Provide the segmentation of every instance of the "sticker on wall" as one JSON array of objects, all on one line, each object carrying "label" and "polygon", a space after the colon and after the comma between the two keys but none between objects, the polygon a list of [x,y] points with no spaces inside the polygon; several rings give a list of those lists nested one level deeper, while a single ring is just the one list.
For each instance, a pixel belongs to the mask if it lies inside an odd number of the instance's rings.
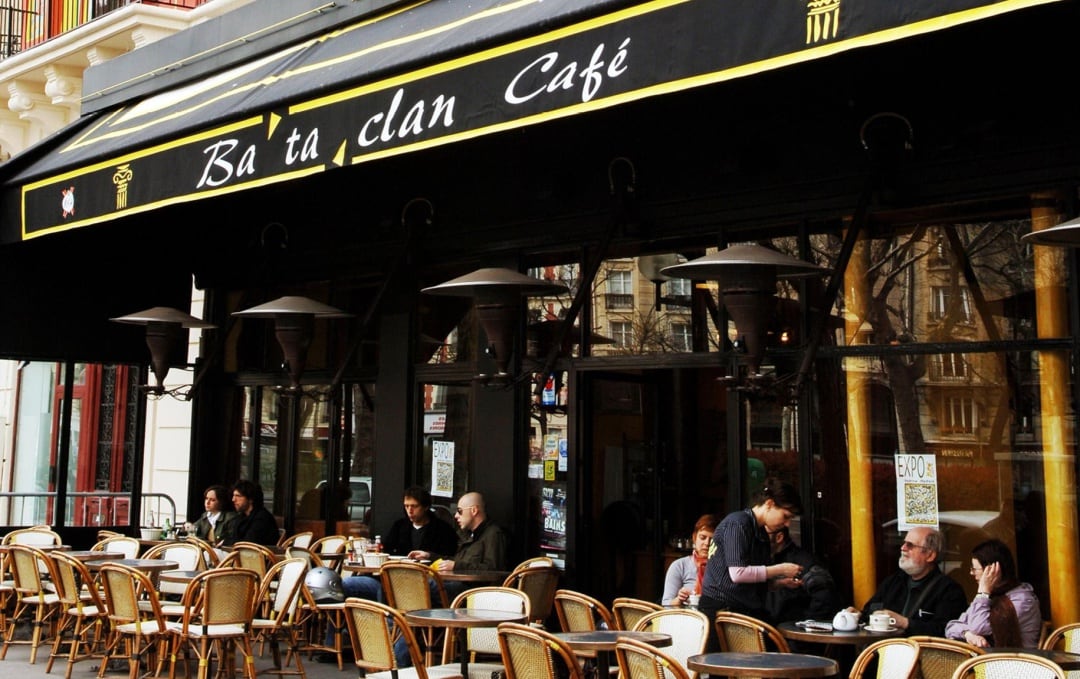
[{"label": "sticker on wall", "polygon": [[898,531],[904,531],[923,526],[937,528],[939,519],[938,510],[938,485],[935,456],[931,454],[903,454],[897,453],[895,458],[897,501]]},{"label": "sticker on wall", "polygon": [[453,497],[454,483],[454,442],[434,440],[432,444],[432,471],[431,496]]},{"label": "sticker on wall", "polygon": [[567,439],[561,437],[558,442],[559,455],[558,460],[558,472],[566,472],[568,467],[568,454]]},{"label": "sticker on wall", "polygon": [[556,472],[556,460],[544,460],[544,481],[554,481]]}]

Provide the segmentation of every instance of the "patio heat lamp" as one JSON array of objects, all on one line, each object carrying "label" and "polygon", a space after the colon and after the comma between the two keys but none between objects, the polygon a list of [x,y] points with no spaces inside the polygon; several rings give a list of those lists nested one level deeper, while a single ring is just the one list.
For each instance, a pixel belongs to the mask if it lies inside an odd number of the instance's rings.
[{"label": "patio heat lamp", "polygon": [[114,322],[146,326],[146,342],[151,354],[151,370],[154,374],[156,385],[146,385],[147,395],[161,398],[166,392],[164,382],[170,368],[169,359],[171,353],[182,335],[182,331],[189,328],[206,329],[215,328],[216,326],[177,309],[169,307],[153,307],[142,311],[110,319]]},{"label": "patio heat lamp", "polygon": [[488,345],[484,351],[496,362],[496,372],[492,374],[478,374],[473,379],[491,386],[504,386],[512,382],[512,376],[509,370],[509,362],[514,349],[516,332],[523,299],[529,296],[551,296],[567,293],[568,289],[565,285],[535,278],[506,268],[482,268],[468,274],[422,290],[425,294],[468,297],[472,297],[478,320],[487,337]]}]

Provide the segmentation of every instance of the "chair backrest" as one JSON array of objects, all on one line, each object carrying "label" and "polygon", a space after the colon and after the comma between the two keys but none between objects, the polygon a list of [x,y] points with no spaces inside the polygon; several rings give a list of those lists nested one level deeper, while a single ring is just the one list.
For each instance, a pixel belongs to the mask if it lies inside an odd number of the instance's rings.
[{"label": "chair backrest", "polygon": [[153,546],[144,554],[143,558],[171,561],[178,563],[176,570],[205,570],[205,563],[202,549],[197,544],[186,542],[170,542]]},{"label": "chair backrest", "polygon": [[91,551],[97,551],[118,553],[123,554],[123,558],[128,559],[133,559],[138,558],[142,546],[138,539],[120,535],[122,536],[110,536],[100,540],[91,547]]},{"label": "chair backrest", "polygon": [[[399,611],[408,611],[426,608],[447,606],[446,592],[438,572],[420,564],[397,562],[388,562],[379,569],[384,593],[389,606]],[[431,586],[428,580],[433,580],[437,601],[433,603]]]},{"label": "chair backrest", "polygon": [[530,618],[532,622],[543,624],[551,614],[554,602],[555,593],[558,589],[561,571],[553,566],[531,566],[517,567],[503,582],[503,586],[513,587],[526,593],[530,600],[531,608]]},{"label": "chair backrest", "polygon": [[956,679],[966,679],[971,676],[980,679],[1065,679],[1066,674],[1061,667],[1051,661],[1038,656],[1022,653],[995,653],[985,654],[968,659],[959,666],[953,676]]},{"label": "chair backrest", "polygon": [[18,529],[5,534],[3,538],[2,544],[16,544],[36,546],[62,545],[62,538],[56,533],[48,528],[34,528]]},{"label": "chair backrest", "polygon": [[348,541],[348,537],[343,535],[330,535],[319,539],[310,544],[309,548],[314,554],[325,553],[340,553],[344,551]]},{"label": "chair backrest", "polygon": [[294,547],[306,549],[306,548],[310,547],[315,534],[311,531],[302,531],[286,538],[282,541],[281,546],[285,548]]},{"label": "chair backrest", "polygon": [[406,644],[417,679],[427,679],[426,667],[413,631],[405,620],[403,615],[393,608],[377,602],[356,598],[348,598],[344,605],[346,622],[357,667],[367,672],[397,671],[398,667],[394,651],[395,635],[399,633]]},{"label": "chair backrest", "polygon": [[690,675],[681,662],[670,655],[651,645],[637,640],[629,639],[619,639],[616,644],[615,651],[622,679],[690,679]]},{"label": "chair backrest", "polygon": [[697,610],[672,608],[659,610],[648,614],[641,618],[633,629],[637,631],[648,631],[671,635],[672,644],[664,649],[665,653],[678,661],[690,676],[697,676],[697,672],[691,672],[687,666],[687,659],[691,656],[704,653],[707,645],[709,633],[709,618],[703,613]]},{"label": "chair backrest", "polygon": [[[100,580],[104,590],[109,619],[116,625],[144,621],[156,624],[156,629],[149,625],[141,625],[138,631],[142,634],[165,634],[168,628],[160,606],[159,598],[148,576],[139,570],[116,563],[107,563],[100,568]],[[140,609],[139,601],[145,602],[146,610]]]},{"label": "chair backrest", "polygon": [[849,679],[858,679],[862,678],[875,659],[878,672],[874,675],[877,679],[911,679],[915,674],[917,668],[919,653],[919,644],[907,638],[888,638],[870,644],[858,655],[850,673]]},{"label": "chair backrest", "polygon": [[521,568],[538,567],[551,567],[555,565],[554,561],[551,557],[541,556],[533,557],[525,560],[516,565],[513,570],[516,570]]},{"label": "chair backrest", "polygon": [[591,631],[603,627],[614,630],[614,620],[611,613],[603,603],[588,595],[571,590],[562,589],[555,592],[554,599],[554,605],[562,630],[568,632]]},{"label": "chair backrest", "polygon": [[266,547],[256,543],[241,541],[235,543],[232,547],[232,552],[235,556],[230,555],[231,559],[231,565],[255,571],[262,578],[276,560],[274,553]]},{"label": "chair backrest", "polygon": [[553,679],[564,677],[568,679],[583,679],[583,674],[572,649],[561,639],[545,631],[526,625],[511,623],[501,623],[497,629],[497,636],[507,679]]},{"label": "chair backrest", "polygon": [[[526,594],[514,588],[492,586],[469,589],[456,596],[451,604],[452,608],[475,608],[520,613],[525,616],[527,622],[530,618],[530,603]],[[499,654],[500,652],[495,628],[470,628],[464,630],[466,647],[471,653]],[[443,663],[451,662],[458,655],[454,652],[453,643],[457,635],[447,634],[444,645]]]},{"label": "chair backrest", "polygon": [[650,613],[664,609],[661,605],[649,601],[628,597],[620,597],[613,600],[612,611],[617,629],[626,630],[633,630],[640,619]]},{"label": "chair backrest", "polygon": [[200,570],[217,566],[220,560],[217,550],[208,542],[194,535],[189,535],[184,538],[185,543],[193,544],[198,547],[202,553],[202,559],[203,565],[198,569]]},{"label": "chair backrest", "polygon": [[[773,650],[781,652],[790,652],[789,646],[781,634],[772,625],[751,616],[730,612],[722,612],[716,613],[715,624],[721,650],[727,652],[763,652]],[[767,641],[771,642],[774,648],[770,648]]]},{"label": "chair backrest", "polygon": [[37,595],[45,592],[42,579],[57,580],[54,563],[45,552],[30,545],[15,543],[9,547],[9,555],[15,590],[23,595]]},{"label": "chair backrest", "polygon": [[[68,608],[82,609],[87,606],[95,606],[100,611],[104,610],[103,602],[99,598],[98,591],[88,570],[83,562],[66,554],[59,550],[54,550],[47,556],[54,562],[56,578],[56,592],[61,602]],[[89,586],[84,590],[81,586],[85,584]]]},{"label": "chair backrest", "polygon": [[259,588],[259,576],[253,571],[242,568],[217,568],[201,572],[188,584],[181,605],[184,610],[182,624],[185,631],[192,625],[204,627],[215,625],[240,625],[249,626],[254,614],[254,601]]},{"label": "chair backrest", "polygon": [[293,622],[299,609],[300,593],[308,567],[308,562],[301,558],[289,558],[274,564],[262,579],[256,601],[270,601],[273,620],[279,624]]},{"label": "chair backrest", "polygon": [[1040,647],[1044,649],[1053,649],[1058,648],[1065,651],[1075,653],[1080,653],[1080,622],[1063,625],[1051,631]]},{"label": "chair backrest", "polygon": [[919,658],[915,678],[920,679],[950,679],[959,665],[969,658],[986,653],[983,649],[961,641],[940,637],[917,635],[908,638],[919,645]]}]

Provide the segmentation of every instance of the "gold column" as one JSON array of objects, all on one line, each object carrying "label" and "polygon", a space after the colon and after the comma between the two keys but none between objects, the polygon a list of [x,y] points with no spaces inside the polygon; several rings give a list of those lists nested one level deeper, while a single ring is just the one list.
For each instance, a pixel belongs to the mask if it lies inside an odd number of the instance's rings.
[{"label": "gold column", "polygon": [[[844,361],[847,395],[847,433],[850,488],[850,511],[854,605],[862,606],[876,591],[877,582],[875,563],[871,555],[875,554],[873,523],[873,499],[869,392],[865,357],[846,357]],[[870,242],[861,237],[856,244],[844,275],[845,297],[845,335],[847,344],[853,343],[865,321],[871,292],[866,286],[870,252]]]},{"label": "gold column", "polygon": [[[1063,349],[1039,351],[1040,406],[1043,461],[1048,569],[1053,624],[1057,626],[1080,619],[1080,597],[1076,574],[1080,565],[1077,529],[1076,479],[1069,433],[1069,385],[1070,363],[1069,351]],[[1067,288],[1065,277],[1065,249],[1057,247],[1035,245],[1034,250],[1036,314],[1039,338],[1063,338],[1069,336]],[[1057,208],[1057,194],[1033,195],[1032,231],[1054,226],[1064,220]]]}]

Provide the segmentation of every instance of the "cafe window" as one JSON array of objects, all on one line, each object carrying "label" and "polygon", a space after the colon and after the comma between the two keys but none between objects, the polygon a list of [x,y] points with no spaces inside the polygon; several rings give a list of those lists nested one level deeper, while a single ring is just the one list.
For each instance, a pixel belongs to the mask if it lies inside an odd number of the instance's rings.
[{"label": "cafe window", "polygon": [[671,327],[673,348],[677,351],[692,351],[692,330],[690,325],[685,323],[672,323]]},{"label": "cafe window", "polygon": [[632,322],[611,321],[610,326],[610,333],[615,347],[622,348],[628,348],[633,345],[634,337]]}]

